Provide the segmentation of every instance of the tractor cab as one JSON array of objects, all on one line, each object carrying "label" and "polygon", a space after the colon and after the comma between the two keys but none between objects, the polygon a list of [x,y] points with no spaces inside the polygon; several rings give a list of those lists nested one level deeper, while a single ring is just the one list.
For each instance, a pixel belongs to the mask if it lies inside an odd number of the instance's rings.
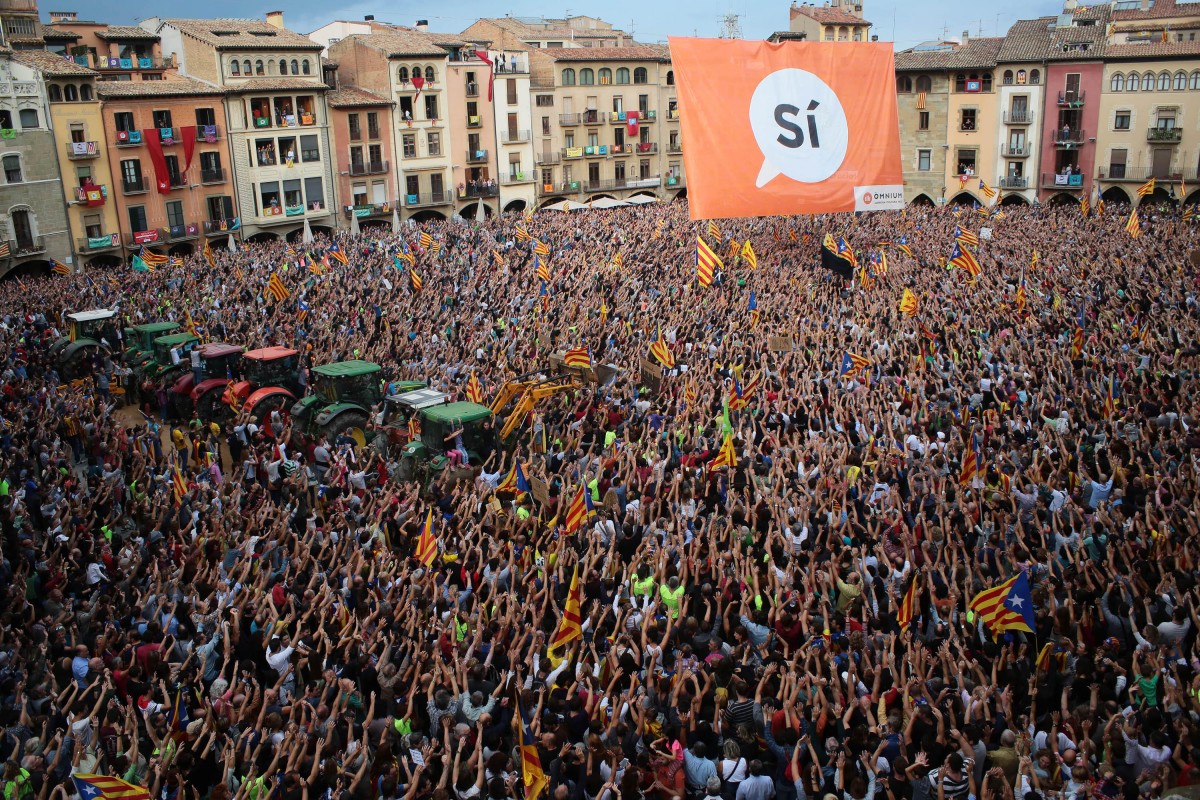
[{"label": "tractor cab", "polygon": [[377,364],[361,361],[347,361],[315,367],[312,369],[313,392],[324,405],[346,402],[369,407],[380,401],[379,373],[382,368]]},{"label": "tractor cab", "polygon": [[165,375],[190,370],[189,352],[201,343],[199,338],[191,333],[183,332],[158,337],[153,340],[151,360],[146,366],[145,371],[147,378],[156,380]]},{"label": "tractor cab", "polygon": [[299,351],[285,347],[267,347],[246,352],[242,358],[243,375],[252,387],[258,388],[276,386],[285,387],[292,391],[299,390],[299,381],[297,376],[299,361]]},{"label": "tractor cab", "polygon": [[380,376],[381,368],[378,364],[357,360],[351,360],[313,367],[311,371],[311,393],[292,406],[291,414],[299,429],[311,436],[325,434],[332,443],[344,436],[360,446],[366,443],[366,430],[372,407],[381,400]]},{"label": "tractor cab", "polygon": [[403,459],[410,462],[407,469],[402,471],[413,475],[416,463],[427,463],[435,472],[442,469],[449,463],[445,454],[456,446],[455,431],[461,431],[461,439],[473,465],[481,464],[496,449],[498,441],[496,432],[492,423],[494,415],[490,408],[475,403],[460,401],[429,406],[419,410],[420,436],[404,447]]},{"label": "tractor cab", "polygon": [[173,333],[179,328],[179,324],[175,322],[156,322],[137,325],[125,330],[125,339],[127,344],[126,357],[127,361],[136,363],[146,361],[153,352],[154,340],[159,337]]},{"label": "tractor cab", "polygon": [[69,339],[72,343],[83,339],[98,341],[109,336],[110,322],[117,314],[116,310],[99,309],[89,311],[70,313],[66,315],[70,324]]},{"label": "tractor cab", "polygon": [[199,347],[202,369],[203,380],[231,378],[236,377],[239,372],[244,350],[240,346],[224,343],[207,343]]},{"label": "tractor cab", "polygon": [[69,325],[68,335],[59,339],[50,346],[51,356],[56,360],[60,373],[64,378],[73,379],[82,377],[89,372],[94,355],[99,351],[110,352],[115,336],[111,321],[117,314],[116,310],[98,309],[67,314]]},{"label": "tractor cab", "polygon": [[451,400],[450,396],[438,390],[421,386],[401,394],[390,394],[385,398],[382,410],[376,416],[376,423],[380,425],[402,427],[406,425],[408,420],[423,409],[447,403]]}]

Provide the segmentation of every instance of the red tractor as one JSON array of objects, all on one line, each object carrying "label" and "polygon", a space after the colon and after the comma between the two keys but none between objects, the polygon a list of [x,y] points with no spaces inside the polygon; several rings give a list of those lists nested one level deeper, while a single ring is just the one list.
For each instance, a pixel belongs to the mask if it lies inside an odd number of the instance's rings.
[{"label": "red tractor", "polygon": [[299,374],[300,353],[295,349],[283,347],[268,347],[245,352],[242,358],[243,380],[235,382],[227,390],[224,397],[225,402],[235,401],[237,410],[249,410],[252,417],[261,424],[268,423],[271,411],[289,409],[301,393]]},{"label": "red tractor", "polygon": [[239,374],[243,351],[241,346],[224,343],[207,343],[196,348],[200,356],[202,373],[200,382],[196,384],[194,373],[190,370],[176,381],[170,389],[171,402],[177,416],[183,418],[194,412],[204,422],[222,422],[232,417],[232,411],[223,401],[226,386],[235,380],[235,376]]}]

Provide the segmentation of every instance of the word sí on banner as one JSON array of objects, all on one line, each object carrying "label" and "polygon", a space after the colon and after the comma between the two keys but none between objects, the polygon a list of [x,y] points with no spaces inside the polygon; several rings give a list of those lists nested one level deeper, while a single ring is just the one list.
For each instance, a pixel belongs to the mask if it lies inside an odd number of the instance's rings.
[{"label": "word s\u00ed on banner", "polygon": [[[904,203],[892,46],[886,43],[772,43],[737,40],[670,38],[671,55],[676,74],[683,137],[689,144],[683,155],[689,182],[689,206],[692,219],[900,209]],[[740,65],[738,70],[727,69],[732,62]]]}]

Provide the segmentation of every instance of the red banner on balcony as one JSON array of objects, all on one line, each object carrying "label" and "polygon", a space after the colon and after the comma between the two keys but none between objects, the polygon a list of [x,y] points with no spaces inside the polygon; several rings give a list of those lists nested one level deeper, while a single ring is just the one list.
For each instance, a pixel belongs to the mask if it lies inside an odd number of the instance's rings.
[{"label": "red banner on balcony", "polygon": [[187,176],[193,157],[196,140],[196,126],[183,126],[180,129],[183,140],[185,160],[185,164],[183,168],[182,175]]},{"label": "red banner on balcony", "polygon": [[488,101],[492,103],[493,97],[494,69],[494,63],[488,56],[486,51],[480,50],[476,50],[475,55],[482,61],[489,66],[489,84]]},{"label": "red banner on balcony", "polygon": [[143,129],[143,138],[147,146],[154,171],[157,189],[160,194],[167,194],[170,190],[170,180],[163,152],[159,129],[155,128]]},{"label": "red banner on balcony", "polygon": [[893,50],[891,43],[811,42],[768,43],[764,41],[673,38],[669,40],[677,82],[691,218],[701,219],[895,209],[904,207]]},{"label": "red banner on balcony", "polygon": [[138,244],[146,244],[158,242],[158,231],[154,228],[153,230],[139,231],[133,233],[134,242]]},{"label": "red banner on balcony", "polygon": [[627,132],[627,136],[638,136],[639,132],[639,125],[640,111],[628,111],[626,114]]}]

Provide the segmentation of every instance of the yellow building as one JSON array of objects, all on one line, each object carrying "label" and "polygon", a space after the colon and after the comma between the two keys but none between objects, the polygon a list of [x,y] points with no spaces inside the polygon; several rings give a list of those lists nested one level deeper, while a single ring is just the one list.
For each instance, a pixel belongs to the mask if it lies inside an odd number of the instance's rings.
[{"label": "yellow building", "polygon": [[994,71],[998,52],[1003,42],[1002,38],[972,38],[956,50],[948,76],[949,92],[947,107],[947,156],[944,179],[949,202],[990,204],[991,200],[981,191],[980,180],[985,181],[990,188],[996,189],[1002,168],[999,163],[997,133],[1000,123]]},{"label": "yellow building", "polygon": [[854,0],[830,0],[821,5],[792,3],[789,15],[789,32],[798,36],[789,38],[802,38],[809,41],[869,41],[869,30],[872,24],[863,18],[863,4]]},{"label": "yellow building", "polygon": [[92,70],[45,51],[22,51],[18,57],[39,71],[46,84],[49,113],[70,231],[71,248],[77,268],[98,265],[115,265],[121,262],[121,245],[114,192],[100,101],[96,88],[97,74]]}]

